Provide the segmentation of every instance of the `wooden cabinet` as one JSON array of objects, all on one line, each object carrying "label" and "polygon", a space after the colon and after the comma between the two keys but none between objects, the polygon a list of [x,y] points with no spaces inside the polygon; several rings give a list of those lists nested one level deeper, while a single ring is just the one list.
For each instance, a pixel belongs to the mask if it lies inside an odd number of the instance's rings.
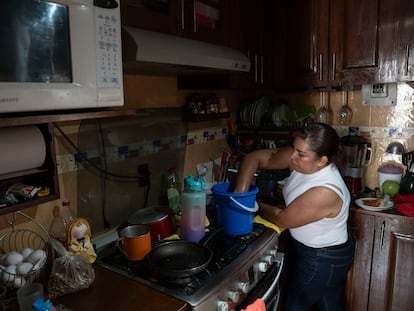
[{"label": "wooden cabinet", "polygon": [[230,7],[228,1],[198,0],[158,0],[154,1],[138,0],[124,0],[121,4],[121,15],[123,24],[148,30],[183,36],[193,39],[219,44],[227,45],[228,41],[228,30],[229,24],[228,19]]},{"label": "wooden cabinet", "polygon": [[286,86],[293,88],[328,87],[337,87],[350,85],[367,84],[377,82],[391,82],[395,77],[396,70],[395,65],[395,23],[394,18],[395,4],[393,0],[294,0],[286,0],[285,7],[287,19],[286,60]]},{"label": "wooden cabinet", "polygon": [[273,82],[273,35],[275,30],[272,23],[273,21],[274,5],[275,1],[267,0],[261,0],[257,1],[244,1],[237,6],[232,4],[232,9],[235,10],[231,20],[232,25],[231,38],[231,42],[234,47],[240,49],[243,53],[247,55],[251,63],[251,68],[249,73],[241,73],[235,74],[232,83],[233,88],[266,89],[272,88]]},{"label": "wooden cabinet", "polygon": [[356,239],[356,247],[354,264],[349,274],[346,293],[347,301],[347,310],[357,311],[362,310],[412,310],[414,303],[414,285],[412,281],[414,277],[414,235],[414,219],[397,215],[382,213],[368,213],[353,211],[350,218],[350,227]]},{"label": "wooden cabinet", "polygon": [[397,56],[398,62],[397,64],[398,68],[398,81],[410,81],[414,80],[414,10],[414,2],[410,0],[400,0],[395,2],[399,3],[398,4],[398,13],[397,17],[398,23],[398,52]]}]

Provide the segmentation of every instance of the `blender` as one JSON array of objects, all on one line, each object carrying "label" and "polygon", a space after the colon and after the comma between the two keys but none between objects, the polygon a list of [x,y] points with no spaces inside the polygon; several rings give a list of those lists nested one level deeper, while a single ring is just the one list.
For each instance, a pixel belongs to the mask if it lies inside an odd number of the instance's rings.
[{"label": "blender", "polygon": [[362,189],[362,184],[361,182],[363,174],[364,168],[369,165],[370,165],[372,157],[372,152],[371,143],[369,139],[360,136],[352,135],[348,135],[341,138],[341,142],[343,145],[344,150],[345,166],[341,169],[341,173],[348,188],[350,192],[352,197],[355,198]]}]

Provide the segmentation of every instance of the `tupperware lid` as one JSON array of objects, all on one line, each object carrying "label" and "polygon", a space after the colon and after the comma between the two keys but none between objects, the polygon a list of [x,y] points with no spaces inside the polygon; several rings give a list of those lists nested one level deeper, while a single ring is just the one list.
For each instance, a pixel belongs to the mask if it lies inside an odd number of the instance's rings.
[{"label": "tupperware lid", "polygon": [[384,173],[387,174],[402,174],[403,170],[401,167],[392,164],[389,164],[382,166],[378,168],[378,172]]}]

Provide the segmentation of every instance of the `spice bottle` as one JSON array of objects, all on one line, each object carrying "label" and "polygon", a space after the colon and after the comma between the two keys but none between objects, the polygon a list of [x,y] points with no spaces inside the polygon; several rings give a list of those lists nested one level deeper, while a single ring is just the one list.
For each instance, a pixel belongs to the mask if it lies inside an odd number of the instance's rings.
[{"label": "spice bottle", "polygon": [[205,233],[206,201],[206,195],[204,190],[205,186],[205,180],[202,178],[196,178],[191,175],[184,178],[184,190],[181,195],[181,239],[194,242],[199,242],[204,237]]}]

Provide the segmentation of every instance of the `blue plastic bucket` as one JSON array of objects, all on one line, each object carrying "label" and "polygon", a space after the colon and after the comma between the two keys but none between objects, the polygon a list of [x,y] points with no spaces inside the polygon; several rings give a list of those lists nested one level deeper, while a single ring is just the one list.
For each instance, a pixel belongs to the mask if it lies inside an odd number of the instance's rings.
[{"label": "blue plastic bucket", "polygon": [[253,221],[255,213],[258,209],[258,206],[256,202],[256,194],[258,193],[258,189],[255,185],[251,185],[248,192],[240,193],[234,193],[235,184],[233,183],[223,182],[225,183],[219,183],[212,186],[211,190],[213,194],[213,201],[216,213],[216,220],[219,225],[223,226],[224,233],[228,235],[242,235],[250,233],[253,228]]}]

